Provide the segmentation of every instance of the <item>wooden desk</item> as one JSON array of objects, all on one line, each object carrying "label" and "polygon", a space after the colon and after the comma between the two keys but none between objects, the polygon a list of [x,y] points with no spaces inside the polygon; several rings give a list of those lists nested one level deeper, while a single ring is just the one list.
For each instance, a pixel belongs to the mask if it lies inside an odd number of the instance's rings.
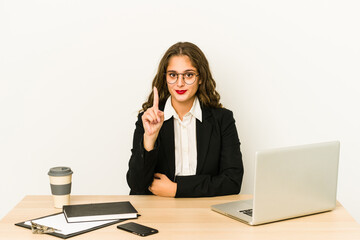
[{"label": "wooden desk", "polygon": [[[71,204],[119,201],[130,201],[142,216],[133,221],[158,229],[160,233],[145,238],[148,239],[179,239],[183,240],[198,239],[214,239],[218,240],[231,239],[249,240],[254,239],[284,239],[289,240],[296,239],[303,240],[316,239],[333,240],[360,239],[360,227],[339,202],[334,211],[258,226],[249,226],[237,221],[212,211],[209,207],[212,205],[236,200],[249,199],[250,195],[232,195],[221,197],[207,198],[177,199],[152,196],[71,196]],[[59,210],[52,207],[52,196],[27,196],[0,221],[0,239],[10,240],[15,239],[60,239],[52,236],[32,234],[30,230],[16,226],[15,223],[59,212]],[[139,239],[143,238],[117,229],[115,225],[77,236],[70,239],[99,239],[103,240],[110,239]]]}]

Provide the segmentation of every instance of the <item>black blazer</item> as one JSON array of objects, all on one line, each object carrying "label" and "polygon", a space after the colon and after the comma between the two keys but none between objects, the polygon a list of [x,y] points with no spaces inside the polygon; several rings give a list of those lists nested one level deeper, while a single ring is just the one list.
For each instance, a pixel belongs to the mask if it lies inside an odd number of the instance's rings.
[{"label": "black blazer", "polygon": [[[232,112],[224,108],[210,108],[202,107],[202,122],[196,119],[197,155],[197,164],[196,175],[188,176],[175,176],[175,154],[174,131],[174,122],[172,117],[164,122],[157,140],[154,149],[149,152],[144,149],[143,144],[143,138],[144,130],[141,117],[143,113],[139,113],[134,134],[132,153],[129,163],[129,169],[127,173],[127,181],[131,190],[129,194],[152,194],[148,189],[152,182],[154,173],[161,173],[166,175],[171,180],[177,183],[177,188],[176,197],[195,197],[216,196],[234,194],[240,193],[244,169],[243,171],[242,155],[240,151],[240,144]],[[159,107],[162,111],[165,105]]]}]

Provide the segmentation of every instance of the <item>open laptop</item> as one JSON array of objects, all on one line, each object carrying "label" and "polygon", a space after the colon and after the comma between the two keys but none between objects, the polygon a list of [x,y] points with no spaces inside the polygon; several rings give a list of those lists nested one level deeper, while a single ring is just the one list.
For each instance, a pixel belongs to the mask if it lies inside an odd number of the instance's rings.
[{"label": "open laptop", "polygon": [[244,200],[215,205],[211,206],[211,209],[227,216],[251,225],[255,225],[267,223],[331,210],[335,208],[336,203],[337,183],[340,144],[337,140],[333,142],[320,143],[261,151],[256,153],[255,164],[254,195],[252,200]]}]

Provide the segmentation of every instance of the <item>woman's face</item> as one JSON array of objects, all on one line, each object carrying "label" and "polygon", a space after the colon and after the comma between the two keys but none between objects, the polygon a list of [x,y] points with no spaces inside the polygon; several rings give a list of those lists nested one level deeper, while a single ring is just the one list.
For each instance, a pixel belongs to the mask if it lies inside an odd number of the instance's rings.
[{"label": "woman's face", "polygon": [[175,75],[180,73],[182,75],[178,75],[178,79],[175,83],[171,83],[167,82],[168,89],[172,97],[172,104],[175,108],[180,105],[183,104],[191,107],[195,98],[196,93],[201,82],[197,76],[195,82],[190,85],[186,84],[184,80],[184,75],[182,74],[188,73],[187,77],[188,76],[192,76],[188,74],[194,73],[197,75],[199,74],[196,68],[192,64],[189,57],[185,55],[181,55],[179,56],[172,56],[169,60],[167,69],[167,73],[174,73]]}]

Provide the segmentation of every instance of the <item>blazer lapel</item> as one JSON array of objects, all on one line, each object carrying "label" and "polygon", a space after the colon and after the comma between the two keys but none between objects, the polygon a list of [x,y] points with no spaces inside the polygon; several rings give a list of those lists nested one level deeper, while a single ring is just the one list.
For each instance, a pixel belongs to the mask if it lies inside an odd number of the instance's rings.
[{"label": "blazer lapel", "polygon": [[161,140],[162,144],[165,154],[167,160],[166,161],[168,165],[169,173],[169,179],[173,180],[174,179],[175,171],[175,150],[174,129],[174,121],[173,117],[164,122],[160,132]]},{"label": "blazer lapel", "polygon": [[212,125],[210,121],[211,119],[211,114],[209,110],[205,108],[202,109],[203,114],[203,118],[201,123],[199,120],[196,120],[196,125],[197,145],[197,168],[196,173],[199,174],[204,166],[205,160],[207,153],[210,139],[212,132]]}]

